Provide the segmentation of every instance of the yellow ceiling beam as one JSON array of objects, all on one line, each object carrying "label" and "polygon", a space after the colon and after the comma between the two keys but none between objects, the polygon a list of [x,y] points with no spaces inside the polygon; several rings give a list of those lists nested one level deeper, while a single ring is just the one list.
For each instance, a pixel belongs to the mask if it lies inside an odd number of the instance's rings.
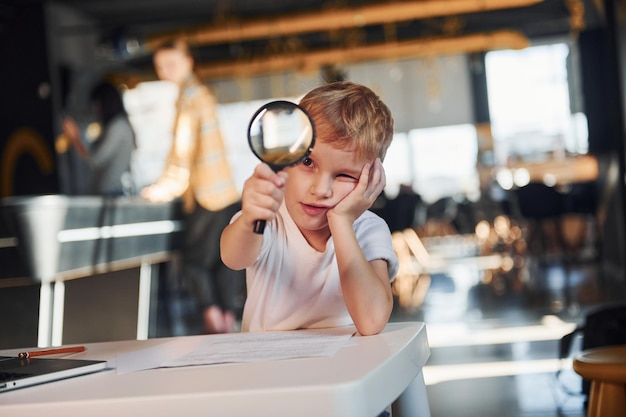
[{"label": "yellow ceiling beam", "polygon": [[220,25],[185,29],[151,36],[146,41],[146,48],[152,49],[161,42],[176,37],[186,39],[191,45],[203,45],[235,42],[324,31],[329,31],[369,25],[385,24],[397,22],[494,10],[524,7],[543,2],[545,0],[411,0],[369,5],[367,6],[338,8],[272,17],[244,22],[233,21]]},{"label": "yellow ceiling beam", "polygon": [[289,71],[298,71],[305,72],[312,71],[327,65],[377,60],[405,59],[409,58],[435,56],[477,52],[501,49],[522,49],[528,47],[530,43],[527,37],[517,31],[502,30],[489,33],[483,33],[444,38],[436,38],[387,43],[372,45],[355,46],[348,48],[341,48],[319,51],[304,51],[296,53],[269,56],[245,61],[241,60],[237,61],[199,65],[195,68],[197,75],[203,79],[234,78]]}]

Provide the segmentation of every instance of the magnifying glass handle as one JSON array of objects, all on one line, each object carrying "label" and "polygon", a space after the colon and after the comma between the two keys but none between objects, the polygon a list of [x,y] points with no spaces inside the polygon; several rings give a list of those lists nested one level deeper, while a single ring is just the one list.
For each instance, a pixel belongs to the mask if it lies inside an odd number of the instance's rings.
[{"label": "magnifying glass handle", "polygon": [[254,233],[259,234],[263,234],[266,223],[266,221],[264,220],[256,220],[254,226]]}]

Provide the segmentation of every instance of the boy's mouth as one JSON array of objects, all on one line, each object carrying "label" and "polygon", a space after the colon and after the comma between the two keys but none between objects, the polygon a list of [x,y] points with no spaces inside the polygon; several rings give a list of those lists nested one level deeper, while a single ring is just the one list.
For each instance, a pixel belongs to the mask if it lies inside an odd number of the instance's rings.
[{"label": "boy's mouth", "polygon": [[324,206],[320,206],[302,203],[301,202],[301,206],[306,215],[312,216],[316,216],[321,214],[328,210],[328,207]]}]

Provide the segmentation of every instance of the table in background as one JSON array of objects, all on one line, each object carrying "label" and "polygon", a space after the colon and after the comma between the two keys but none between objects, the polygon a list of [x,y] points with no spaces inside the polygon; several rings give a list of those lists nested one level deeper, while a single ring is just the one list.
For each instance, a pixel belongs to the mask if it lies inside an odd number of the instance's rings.
[{"label": "table in background", "polygon": [[169,261],[180,244],[183,227],[181,201],[158,204],[136,197],[67,196],[63,195],[9,197],[1,200],[0,209],[6,223],[14,233],[14,237],[5,237],[0,243],[5,242],[0,248],[9,249],[12,244],[16,247],[27,275],[28,283],[40,285],[37,345],[43,347],[63,344],[63,330],[65,301],[65,281],[131,269],[138,269],[139,293],[135,307],[137,311],[137,339],[146,339],[149,335],[149,317],[154,315],[150,300],[156,275],[153,270],[157,264]]},{"label": "table in background", "polygon": [[[422,369],[430,355],[424,323],[409,322],[405,323],[390,323],[380,335],[353,338],[333,356],[250,363],[237,363],[189,367],[152,369],[118,375],[113,369],[106,371],[4,393],[0,395],[0,415],[16,417],[38,415],[71,417],[76,416],[148,416],[152,417],[182,415],[186,417],[202,416],[311,417],[374,417],[397,398],[394,408],[394,417],[430,417]],[[78,359],[112,360],[117,354],[157,345],[173,339],[166,338],[141,341],[107,342],[88,344],[86,352],[69,356]],[[0,355],[15,355],[18,350],[0,351]],[[214,335],[190,337],[221,337]]]},{"label": "table in background", "polygon": [[517,171],[524,171],[524,176],[530,182],[545,183],[552,186],[559,185],[567,185],[575,183],[594,181],[599,177],[599,163],[596,157],[589,155],[579,155],[574,157],[566,157],[549,159],[542,161],[518,161],[509,163],[504,167],[500,168],[499,171],[510,171],[510,175],[513,177],[520,175]]}]

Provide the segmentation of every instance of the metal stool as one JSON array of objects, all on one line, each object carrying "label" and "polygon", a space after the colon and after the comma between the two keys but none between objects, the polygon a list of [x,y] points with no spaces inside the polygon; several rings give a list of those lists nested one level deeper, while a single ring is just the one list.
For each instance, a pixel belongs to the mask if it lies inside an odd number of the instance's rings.
[{"label": "metal stool", "polygon": [[591,381],[591,389],[587,417],[626,417],[626,345],[619,345],[588,349],[576,356],[573,362],[573,369],[585,379]]}]

